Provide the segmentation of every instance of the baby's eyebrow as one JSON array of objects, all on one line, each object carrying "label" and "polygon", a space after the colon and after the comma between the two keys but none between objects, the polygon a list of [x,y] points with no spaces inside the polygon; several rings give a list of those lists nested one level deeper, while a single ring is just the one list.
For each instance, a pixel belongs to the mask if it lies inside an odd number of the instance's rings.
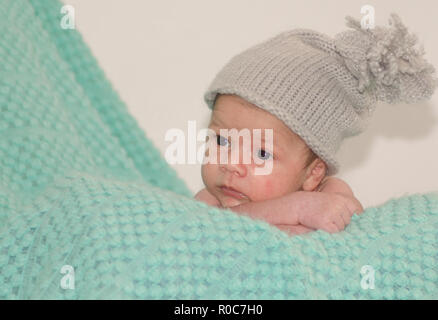
[{"label": "baby's eyebrow", "polygon": [[[283,149],[280,143],[276,142],[275,138],[274,137],[273,145],[274,147],[280,149],[280,151],[283,151]],[[262,136],[261,137],[261,141],[264,142],[265,142],[265,138]]]}]

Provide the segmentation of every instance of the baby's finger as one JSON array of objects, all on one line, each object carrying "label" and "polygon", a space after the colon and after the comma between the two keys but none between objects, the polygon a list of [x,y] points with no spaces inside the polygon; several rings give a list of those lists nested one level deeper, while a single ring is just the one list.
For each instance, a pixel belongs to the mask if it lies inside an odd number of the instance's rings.
[{"label": "baby's finger", "polygon": [[333,222],[332,222],[330,223],[329,223],[323,227],[323,231],[324,230],[330,233],[334,233],[339,232],[339,229],[337,225]]},{"label": "baby's finger", "polygon": [[333,219],[332,223],[337,226],[337,231],[334,232],[338,232],[344,229],[345,225],[343,218],[337,213],[337,216]]},{"label": "baby's finger", "polygon": [[347,206],[349,213],[350,211],[350,215],[357,214],[359,214],[363,212],[363,209],[360,203],[354,198],[349,198],[349,200],[346,200],[345,202],[346,208]]},{"label": "baby's finger", "polygon": [[342,212],[342,217],[344,224],[344,228],[348,225],[349,225],[351,221],[351,217],[349,213],[347,212]]},{"label": "baby's finger", "polygon": [[342,218],[344,222],[344,227],[348,225],[349,224],[351,220],[351,215],[349,210],[348,212],[348,208],[346,204],[344,204],[346,209],[347,210],[344,210],[341,214]]}]

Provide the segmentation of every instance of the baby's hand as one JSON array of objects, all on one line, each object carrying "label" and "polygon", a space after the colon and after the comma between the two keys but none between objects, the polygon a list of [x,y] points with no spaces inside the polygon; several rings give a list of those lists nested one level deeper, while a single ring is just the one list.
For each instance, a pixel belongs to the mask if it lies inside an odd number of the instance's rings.
[{"label": "baby's hand", "polygon": [[356,207],[351,198],[342,194],[335,193],[313,192],[300,192],[301,207],[298,216],[298,222],[305,227],[312,229],[321,229],[331,233],[340,232],[350,223],[351,217],[354,213],[358,213]]}]

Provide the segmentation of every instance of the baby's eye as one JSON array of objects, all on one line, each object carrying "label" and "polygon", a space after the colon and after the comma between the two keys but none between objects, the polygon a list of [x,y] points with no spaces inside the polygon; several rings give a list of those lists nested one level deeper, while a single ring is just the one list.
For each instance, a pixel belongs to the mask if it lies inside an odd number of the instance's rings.
[{"label": "baby's eye", "polygon": [[217,135],[217,144],[222,146],[226,146],[228,144],[228,140],[225,138],[219,135]]},{"label": "baby's eye", "polygon": [[271,158],[269,157],[273,156],[268,152],[262,149],[259,149],[258,156],[263,160],[267,160]]}]

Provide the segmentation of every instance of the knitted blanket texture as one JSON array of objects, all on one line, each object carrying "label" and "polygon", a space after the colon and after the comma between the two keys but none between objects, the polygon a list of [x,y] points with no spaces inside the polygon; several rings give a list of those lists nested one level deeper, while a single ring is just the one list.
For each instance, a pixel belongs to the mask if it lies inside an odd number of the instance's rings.
[{"label": "knitted blanket texture", "polygon": [[191,192],[136,123],[107,79],[77,30],[61,28],[61,2],[54,0],[2,0],[0,6],[0,298],[5,299],[414,299],[438,297],[438,193],[413,194],[390,200],[379,206],[367,208],[362,215],[354,217],[345,231],[335,234],[318,231],[293,238],[267,223],[195,201]]}]

